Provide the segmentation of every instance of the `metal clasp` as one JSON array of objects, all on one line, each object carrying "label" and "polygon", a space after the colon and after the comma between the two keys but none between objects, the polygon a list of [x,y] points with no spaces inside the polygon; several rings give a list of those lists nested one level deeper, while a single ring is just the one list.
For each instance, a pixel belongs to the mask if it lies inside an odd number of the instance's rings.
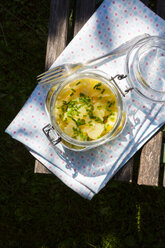
[{"label": "metal clasp", "polygon": [[127,75],[119,74],[118,74],[116,75],[115,76],[110,78],[110,81],[114,81],[113,82],[116,86],[122,95],[123,96],[125,97],[128,92],[134,89],[135,88],[127,88],[124,93],[123,91],[118,85],[115,80],[116,77],[118,80],[121,80],[127,77]]},{"label": "metal clasp", "polygon": [[52,125],[50,124],[47,125],[42,129],[44,133],[53,146],[57,145],[60,141],[61,143],[62,138],[56,133]]}]

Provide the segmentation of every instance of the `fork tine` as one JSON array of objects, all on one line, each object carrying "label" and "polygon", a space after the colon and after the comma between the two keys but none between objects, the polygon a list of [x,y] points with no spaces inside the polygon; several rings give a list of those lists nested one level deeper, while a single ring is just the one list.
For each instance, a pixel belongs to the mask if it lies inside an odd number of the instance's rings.
[{"label": "fork tine", "polygon": [[[62,78],[64,75],[64,74],[63,73],[53,76],[50,78],[43,80],[43,79],[37,83],[41,85],[50,83],[57,80]],[[65,74],[65,76],[67,76],[67,74]]]},{"label": "fork tine", "polygon": [[47,79],[47,80],[51,79],[54,75],[59,75],[59,74],[64,72],[64,68],[60,70],[55,70],[52,72],[48,74],[46,74],[42,76],[37,78],[38,81],[43,79]]},{"label": "fork tine", "polygon": [[52,76],[46,76],[38,80],[40,80],[43,81],[41,80],[45,81],[49,81],[54,78],[62,76],[64,74],[61,72],[59,72],[55,74],[52,74]]},{"label": "fork tine", "polygon": [[55,67],[49,70],[44,72],[36,77],[39,78],[44,76],[44,75],[53,73],[54,71],[59,70],[62,68],[63,70],[64,67],[60,65],[60,66]]}]

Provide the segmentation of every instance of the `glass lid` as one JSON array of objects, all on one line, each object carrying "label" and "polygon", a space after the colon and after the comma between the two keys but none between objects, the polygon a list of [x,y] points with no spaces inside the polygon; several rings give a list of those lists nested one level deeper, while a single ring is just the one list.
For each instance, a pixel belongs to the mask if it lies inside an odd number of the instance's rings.
[{"label": "glass lid", "polygon": [[138,42],[128,53],[126,60],[126,70],[127,78],[129,82],[136,92],[140,95],[154,102],[165,102],[165,38],[156,36],[146,37],[143,41]]}]

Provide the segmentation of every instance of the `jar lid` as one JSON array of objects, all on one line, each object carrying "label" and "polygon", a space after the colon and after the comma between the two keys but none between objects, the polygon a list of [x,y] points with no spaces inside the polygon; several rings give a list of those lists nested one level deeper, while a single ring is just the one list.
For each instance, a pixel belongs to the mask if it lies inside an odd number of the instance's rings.
[{"label": "jar lid", "polygon": [[126,65],[125,70],[126,68],[127,79],[132,88],[141,96],[153,102],[165,102],[165,38],[157,36],[150,36],[136,43],[133,47],[128,53],[126,59]]}]

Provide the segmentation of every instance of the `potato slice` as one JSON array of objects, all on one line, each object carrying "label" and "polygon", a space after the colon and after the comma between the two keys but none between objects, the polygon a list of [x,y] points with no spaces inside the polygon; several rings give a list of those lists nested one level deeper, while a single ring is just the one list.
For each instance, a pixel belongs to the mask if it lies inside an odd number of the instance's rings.
[{"label": "potato slice", "polygon": [[72,91],[70,88],[66,87],[64,88],[63,88],[58,96],[58,100],[62,100],[63,102],[63,100],[67,101],[67,99],[71,96],[69,95],[73,92]]},{"label": "potato slice", "polygon": [[99,137],[100,137],[102,133],[104,130],[104,125],[100,123],[92,122],[93,126],[90,126],[86,128],[86,131],[89,137],[90,138],[94,140],[95,140]]},{"label": "potato slice", "polygon": [[64,129],[64,131],[68,136],[73,137],[74,135],[73,127],[74,128],[76,128],[76,125],[74,121],[70,119],[69,123],[67,125]]},{"label": "potato slice", "polygon": [[85,106],[81,106],[83,107],[80,107],[78,111],[80,112],[79,116],[77,117],[81,119],[85,119],[85,118],[87,114],[87,112]]},{"label": "potato slice", "polygon": [[79,86],[78,84],[76,90],[78,95],[81,93],[85,94],[86,96],[90,96],[91,95],[92,87],[91,82],[90,84],[89,79],[81,79],[80,82]]},{"label": "potato slice", "polygon": [[94,108],[93,112],[94,116],[99,117],[102,121],[103,119],[103,118],[105,115],[105,109],[104,105],[101,104],[101,102],[98,102],[94,104]]}]

